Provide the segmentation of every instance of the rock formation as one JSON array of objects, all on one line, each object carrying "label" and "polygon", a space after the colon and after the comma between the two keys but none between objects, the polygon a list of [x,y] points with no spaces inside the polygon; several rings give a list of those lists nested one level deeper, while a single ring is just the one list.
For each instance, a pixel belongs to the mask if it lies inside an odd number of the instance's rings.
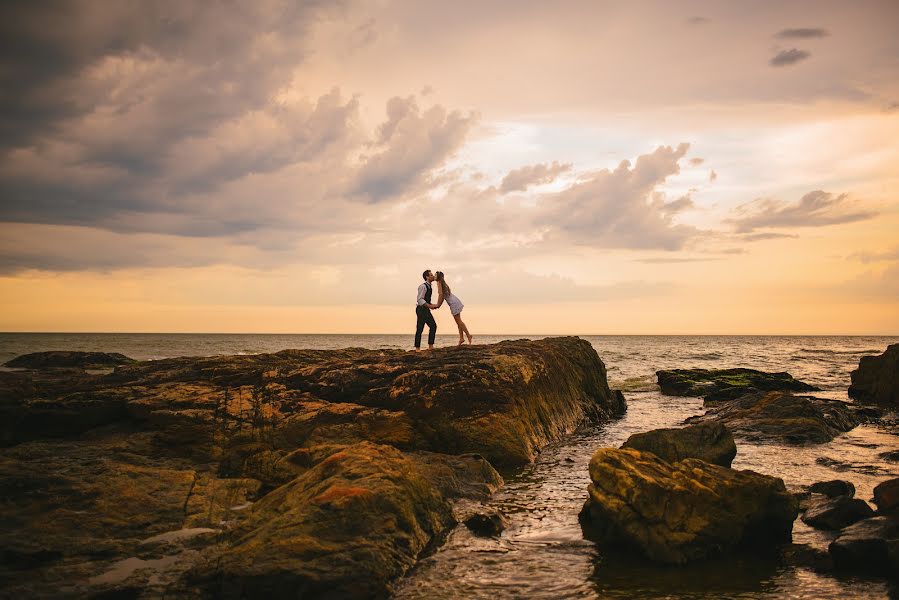
[{"label": "rock formation", "polygon": [[668,462],[674,462],[688,458],[694,458],[729,468],[737,452],[737,447],[729,430],[719,423],[704,423],[680,428],[658,429],[632,435],[621,447],[650,452]]},{"label": "rock formation", "polygon": [[872,403],[894,407],[899,407],[899,344],[894,344],[889,346],[883,354],[875,356],[862,356],[857,369],[851,372],[851,384],[848,391],[850,397],[860,402]]},{"label": "rock formation", "polygon": [[701,396],[708,402],[731,400],[746,394],[762,391],[796,391],[800,392],[815,391],[821,389],[795,379],[787,372],[772,373],[743,368],[731,369],[678,369],[656,371],[658,382],[663,394],[675,396]]},{"label": "rock formation", "polygon": [[44,351],[19,356],[5,363],[4,366],[11,368],[37,369],[58,368],[95,369],[104,369],[131,363],[137,361],[119,353],[67,351]]},{"label": "rock formation", "polygon": [[49,369],[0,373],[0,479],[4,495],[4,526],[0,536],[0,586],[21,597],[148,593],[218,597],[379,596],[457,521],[455,498],[487,498],[503,481],[493,466],[509,467],[529,462],[542,447],[587,422],[609,418],[626,410],[622,395],[607,388],[605,368],[589,343],[573,337],[442,349],[426,353],[350,349],[334,351],[288,350],[273,354],[170,359],[121,365],[107,375]]},{"label": "rock formation", "polygon": [[653,561],[677,565],[719,555],[741,548],[763,547],[790,541],[793,522],[798,513],[798,501],[786,491],[783,480],[749,471],[738,471],[690,458],[674,463],[667,462],[650,453],[631,449],[604,448],[597,451],[591,458],[589,496],[580,516],[585,535],[603,546],[621,546],[632,550]]},{"label": "rock formation", "polygon": [[703,415],[687,419],[687,423],[720,423],[725,425],[738,437],[753,441],[771,440],[797,444],[820,443],[830,441],[840,433],[853,428],[863,421],[852,405],[840,401],[795,395],[783,392],[761,392],[747,395],[712,407]]}]

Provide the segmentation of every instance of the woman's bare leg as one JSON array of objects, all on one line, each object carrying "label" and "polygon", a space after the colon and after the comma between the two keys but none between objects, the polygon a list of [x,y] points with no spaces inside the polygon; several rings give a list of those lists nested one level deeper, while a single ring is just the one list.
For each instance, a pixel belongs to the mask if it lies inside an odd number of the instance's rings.
[{"label": "woman's bare leg", "polygon": [[465,328],[464,330],[465,325],[461,320],[461,315],[453,315],[455,321],[457,325],[459,333],[459,338],[458,345],[462,345],[464,342],[464,334]]},{"label": "woman's bare leg", "polygon": [[468,343],[471,344],[472,342],[472,336],[468,329],[466,324],[461,320],[461,311],[458,315],[454,315],[460,334],[460,344],[462,343],[463,333],[468,339]]}]

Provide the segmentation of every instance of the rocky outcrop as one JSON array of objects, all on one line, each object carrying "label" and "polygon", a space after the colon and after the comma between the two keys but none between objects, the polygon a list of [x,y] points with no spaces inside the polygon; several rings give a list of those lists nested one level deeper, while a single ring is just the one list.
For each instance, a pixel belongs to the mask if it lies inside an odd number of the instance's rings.
[{"label": "rocky outcrop", "polygon": [[786,491],[783,480],[749,471],[738,471],[690,458],[674,463],[667,462],[650,453],[631,449],[604,448],[597,451],[591,458],[589,496],[580,516],[585,535],[602,545],[626,547],[651,560],[671,564],[681,564],[722,554],[740,548],[757,548],[790,541],[793,522],[798,513],[798,501]]},{"label": "rocky outcrop", "polygon": [[899,407],[899,344],[894,344],[889,346],[883,354],[875,356],[861,356],[858,369],[851,372],[851,384],[848,391],[850,397],[860,402],[871,403],[894,407]]},{"label": "rocky outcrop", "polygon": [[93,369],[106,369],[136,362],[135,360],[119,353],[71,351],[45,351],[21,355],[7,362],[3,365],[10,368],[35,369],[62,368]]},{"label": "rocky outcrop", "polygon": [[795,379],[787,372],[772,373],[742,368],[732,369],[678,369],[656,371],[658,382],[663,394],[675,396],[702,396],[706,402],[715,402],[735,399],[743,395],[763,391],[796,391],[800,392],[815,391],[821,389]]},{"label": "rocky outcrop", "polygon": [[712,407],[703,415],[687,419],[687,423],[720,423],[726,425],[736,437],[752,441],[776,441],[798,444],[824,443],[831,440],[840,433],[850,430],[863,421],[857,414],[853,406],[843,402],[806,396],[798,396],[783,392],[761,392],[752,394]]},{"label": "rocky outcrop", "polygon": [[860,521],[844,529],[840,534],[829,546],[829,551],[834,560],[835,567],[839,570],[865,572],[895,577],[899,577],[899,520],[884,516],[878,516]]},{"label": "rocky outcrop", "polygon": [[[623,396],[607,388],[605,368],[589,343],[574,337],[444,349],[424,354],[356,349],[332,351],[290,350],[268,355],[183,358],[126,364],[105,375],[46,369],[0,375],[0,428],[6,448],[0,450],[0,486],[4,491],[4,527],[0,535],[0,586],[22,597],[144,593],[208,597],[385,596],[392,582],[456,523],[455,499],[486,499],[503,481],[493,466],[515,466],[531,460],[542,447],[585,423],[611,417],[625,410]],[[65,589],[48,584],[67,581]]]},{"label": "rocky outcrop", "polygon": [[727,428],[719,423],[704,423],[681,428],[659,429],[632,435],[621,447],[650,452],[668,462],[674,462],[689,458],[694,458],[729,468],[737,452],[733,436]]}]

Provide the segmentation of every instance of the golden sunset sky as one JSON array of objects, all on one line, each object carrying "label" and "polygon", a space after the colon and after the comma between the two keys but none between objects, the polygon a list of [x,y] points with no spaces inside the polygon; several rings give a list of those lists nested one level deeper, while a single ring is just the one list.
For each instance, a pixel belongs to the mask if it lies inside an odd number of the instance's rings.
[{"label": "golden sunset sky", "polygon": [[[3,3],[0,87],[0,331],[398,333],[414,330],[414,298],[423,268],[441,269],[466,306],[465,319],[474,334],[899,334],[899,2],[540,2],[518,1],[209,2],[197,1]],[[441,333],[454,331],[448,309],[436,313]]]}]

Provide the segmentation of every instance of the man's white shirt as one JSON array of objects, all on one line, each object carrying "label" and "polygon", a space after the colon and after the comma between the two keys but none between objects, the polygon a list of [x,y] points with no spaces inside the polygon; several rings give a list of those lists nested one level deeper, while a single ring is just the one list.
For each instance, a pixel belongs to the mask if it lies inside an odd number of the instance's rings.
[{"label": "man's white shirt", "polygon": [[418,289],[417,302],[417,306],[423,306],[427,304],[425,299],[425,295],[427,290],[427,283],[422,283]]}]

